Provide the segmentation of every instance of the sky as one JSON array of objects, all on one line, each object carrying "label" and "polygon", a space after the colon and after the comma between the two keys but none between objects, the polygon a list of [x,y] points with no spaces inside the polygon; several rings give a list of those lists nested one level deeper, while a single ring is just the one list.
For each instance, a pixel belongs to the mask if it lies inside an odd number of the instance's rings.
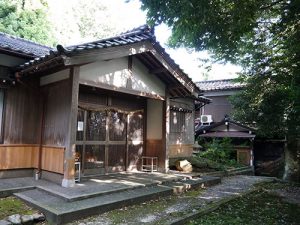
[{"label": "sky", "polygon": [[[209,54],[206,52],[194,52],[185,48],[171,49],[166,45],[168,38],[171,34],[171,30],[165,25],[163,24],[155,28],[155,34],[157,39],[183,71],[191,77],[194,82],[205,80],[227,79],[237,77],[236,72],[242,70],[237,66],[229,64],[224,65],[222,64],[212,64],[210,71],[205,70],[204,66],[201,66],[201,62],[198,58],[208,58]],[[139,26],[146,24],[146,13],[140,9],[141,3],[137,0],[132,0],[128,1],[122,0],[94,0],[106,5],[109,11],[108,13],[110,17],[109,20],[115,26],[119,28],[123,31],[132,29]],[[56,21],[63,26],[63,20],[68,19],[66,10],[70,8],[70,4],[76,4],[76,2],[81,0],[48,0],[52,21]],[[82,38],[78,36],[74,35],[66,38],[69,42],[68,45],[76,44],[91,41],[91,37]],[[61,38],[67,35],[66,33],[62,33]],[[100,19],[106,19],[102,17],[102,15],[98,15]]]}]

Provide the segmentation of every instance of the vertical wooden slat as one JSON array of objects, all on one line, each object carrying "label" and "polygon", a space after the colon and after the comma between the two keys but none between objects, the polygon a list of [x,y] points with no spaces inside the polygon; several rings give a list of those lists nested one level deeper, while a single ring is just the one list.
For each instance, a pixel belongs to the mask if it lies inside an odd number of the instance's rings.
[{"label": "vertical wooden slat", "polygon": [[4,143],[15,144],[23,143],[26,144],[37,144],[39,140],[38,139],[38,131],[40,127],[40,114],[41,116],[39,101],[39,96],[36,91],[30,86],[34,86],[34,82],[28,81],[29,85],[23,84],[18,84],[14,87],[6,90],[6,105],[4,121],[4,128],[5,132],[4,137]]},{"label": "vertical wooden slat", "polygon": [[51,84],[42,88],[46,98],[46,110],[44,130],[43,145],[60,146],[65,146],[67,132],[70,113],[71,96],[71,92],[70,79],[65,80],[61,81]]}]

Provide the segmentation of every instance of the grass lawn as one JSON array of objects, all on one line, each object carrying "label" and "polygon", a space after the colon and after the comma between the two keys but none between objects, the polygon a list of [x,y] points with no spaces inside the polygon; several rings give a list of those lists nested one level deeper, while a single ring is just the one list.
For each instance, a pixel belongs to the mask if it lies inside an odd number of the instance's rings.
[{"label": "grass lawn", "polygon": [[0,198],[0,220],[3,219],[4,219],[8,216],[15,214],[20,214],[24,215],[28,214],[32,214],[37,211],[29,207],[20,200],[14,197],[8,197],[6,198]]},{"label": "grass lawn", "polygon": [[268,184],[260,184],[258,190],[246,196],[240,197],[220,207],[215,211],[200,217],[196,220],[190,222],[189,225],[219,225],[223,224],[238,225],[242,224],[245,225],[257,225],[261,224],[266,225],[300,225],[300,205],[289,203],[285,201],[280,197],[271,192],[272,190],[288,188],[288,185],[279,183],[272,184]]}]

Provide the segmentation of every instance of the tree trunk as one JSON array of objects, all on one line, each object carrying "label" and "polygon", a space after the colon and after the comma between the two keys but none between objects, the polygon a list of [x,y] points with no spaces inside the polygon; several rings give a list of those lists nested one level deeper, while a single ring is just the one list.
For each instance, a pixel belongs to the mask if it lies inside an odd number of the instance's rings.
[{"label": "tree trunk", "polygon": [[284,172],[283,179],[287,181],[300,182],[300,138],[294,137],[287,137],[287,142],[285,146],[285,168]]}]

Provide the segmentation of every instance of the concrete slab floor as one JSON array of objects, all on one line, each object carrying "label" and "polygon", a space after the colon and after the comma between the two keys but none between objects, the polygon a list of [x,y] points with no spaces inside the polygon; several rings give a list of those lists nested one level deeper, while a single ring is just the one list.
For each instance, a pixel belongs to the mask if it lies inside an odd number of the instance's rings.
[{"label": "concrete slab floor", "polygon": [[73,198],[78,197],[82,195],[87,195],[91,193],[96,193],[101,194],[101,192],[106,193],[109,191],[111,192],[141,187],[154,185],[181,179],[183,178],[182,174],[171,174],[159,173],[131,172],[129,173],[123,172],[121,173],[113,174],[97,176],[93,177],[86,177],[82,178],[81,182],[76,183],[75,187],[69,188],[65,188],[55,183],[43,179],[37,181],[30,177],[17,178],[3,179],[0,180],[0,191],[19,188],[30,187],[39,187],[48,191],[50,191],[63,196],[67,198]]}]

